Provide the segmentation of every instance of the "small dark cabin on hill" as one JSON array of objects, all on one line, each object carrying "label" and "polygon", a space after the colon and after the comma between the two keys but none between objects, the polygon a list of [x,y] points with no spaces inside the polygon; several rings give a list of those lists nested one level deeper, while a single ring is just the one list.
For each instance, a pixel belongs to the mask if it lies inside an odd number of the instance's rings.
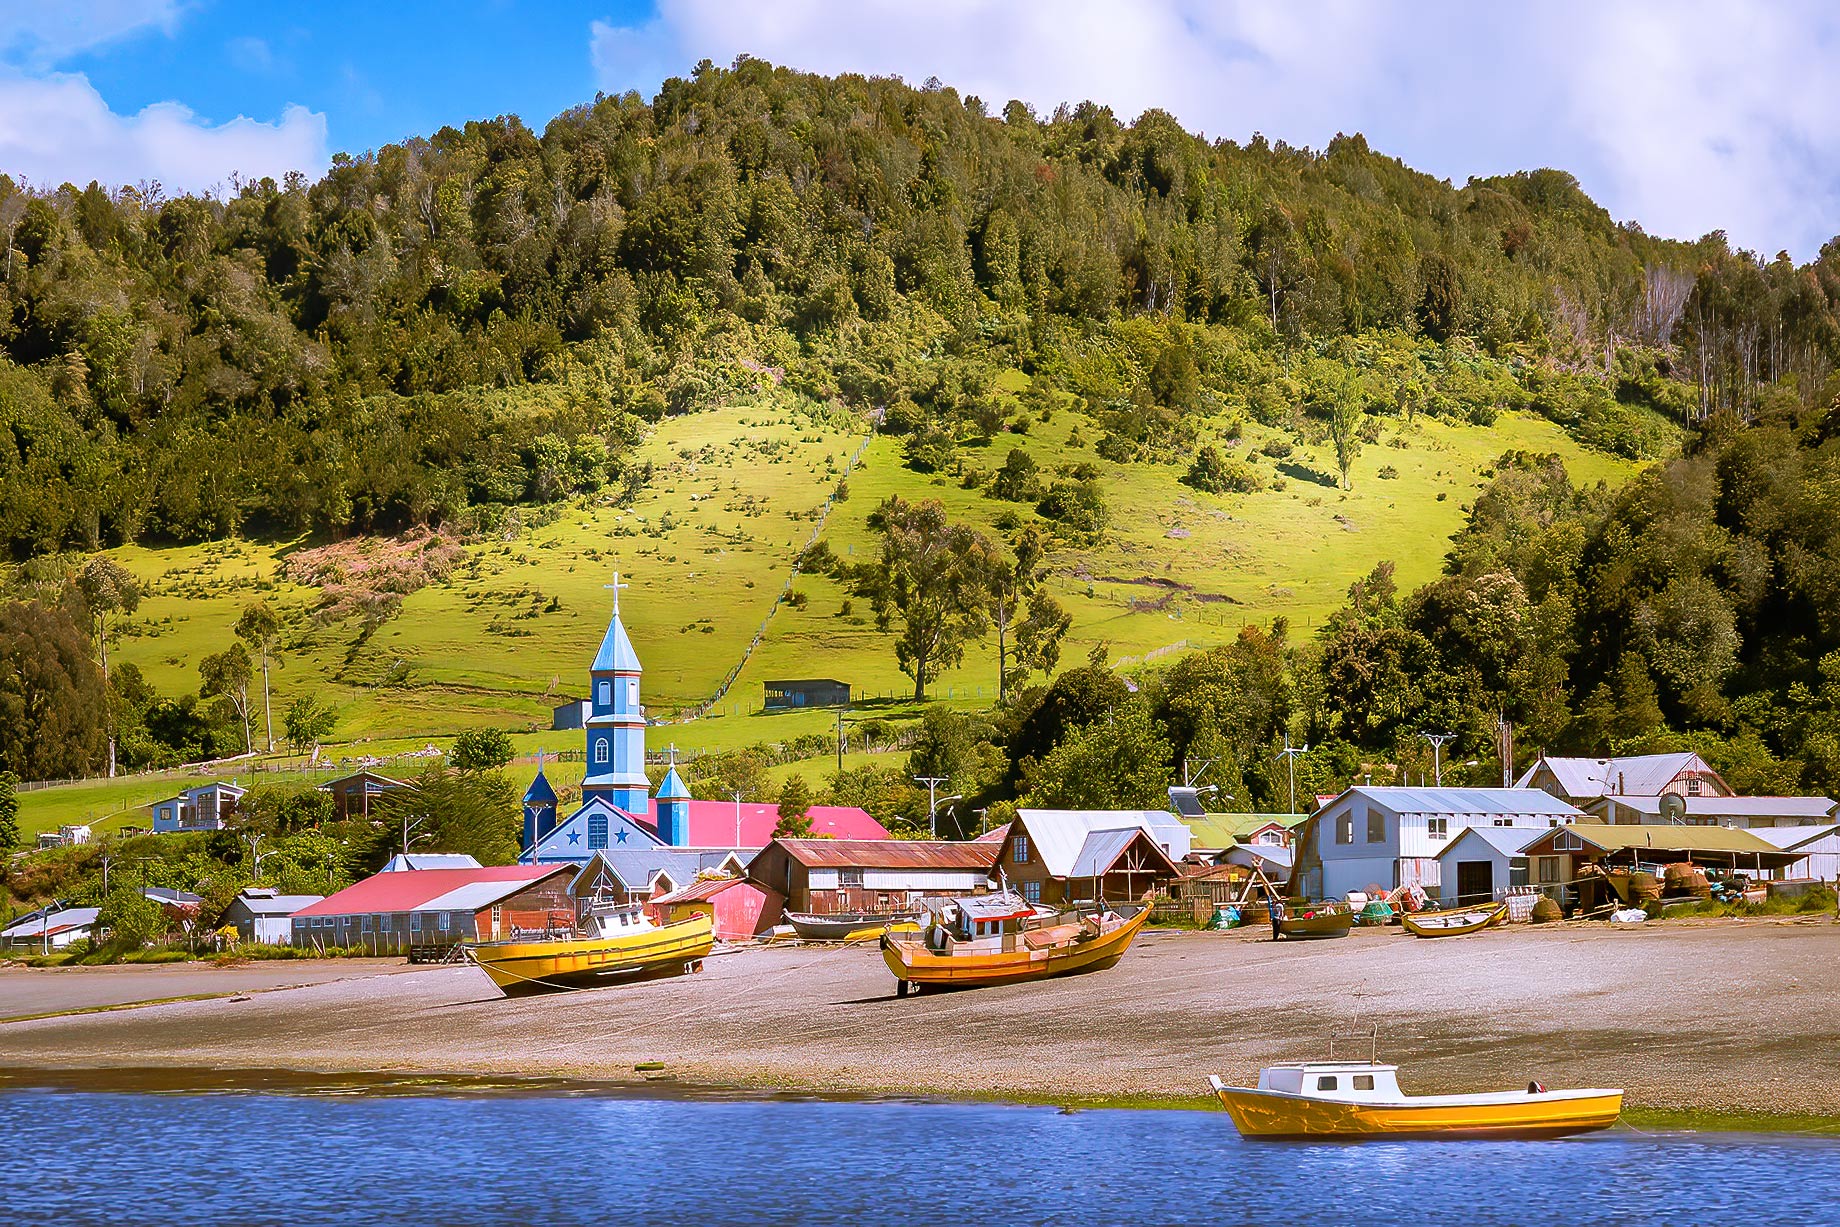
[{"label": "small dark cabin on hill", "polygon": [[764,682],[765,694],[765,708],[769,710],[808,707],[847,706],[850,702],[850,684],[832,679],[803,679],[799,680],[769,680]]}]

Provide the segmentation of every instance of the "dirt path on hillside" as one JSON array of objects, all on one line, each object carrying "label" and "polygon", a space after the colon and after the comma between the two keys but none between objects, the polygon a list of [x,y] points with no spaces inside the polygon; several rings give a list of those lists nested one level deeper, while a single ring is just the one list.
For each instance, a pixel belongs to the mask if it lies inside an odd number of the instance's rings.
[{"label": "dirt path on hillside", "polygon": [[[754,948],[711,958],[700,976],[519,1001],[500,998],[477,969],[454,967],[360,976],[256,995],[0,1025],[0,1065],[29,1080],[32,1069],[113,1067],[458,1073],[639,1080],[636,1064],[655,1062],[684,1084],[850,1093],[914,1093],[1059,1098],[1201,1095],[1209,1072],[1249,1079],[1263,1062],[1323,1056],[1327,1030],[1355,1019],[1380,1026],[1382,1058],[1400,1061],[1409,1090],[1517,1086],[1534,1077],[1553,1085],[1627,1087],[1632,1106],[1840,1114],[1840,924],[1804,922],[1667,923],[1625,932],[1579,927],[1509,929],[1429,943],[1387,929],[1320,944],[1274,944],[1254,934],[1148,933],[1114,971],[1039,984],[898,999],[876,949]],[[177,995],[157,985],[169,969],[149,967],[150,997]]]}]

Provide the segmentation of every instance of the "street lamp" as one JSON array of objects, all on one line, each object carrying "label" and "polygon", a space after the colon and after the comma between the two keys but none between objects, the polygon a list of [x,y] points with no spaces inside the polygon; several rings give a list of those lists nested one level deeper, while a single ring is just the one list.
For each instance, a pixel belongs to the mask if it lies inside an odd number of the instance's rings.
[{"label": "street lamp", "polygon": [[[950,807],[953,802],[964,799],[962,794],[956,794],[940,799],[939,804]],[[937,814],[936,810],[929,815],[931,833],[934,839],[938,838],[936,818]]]},{"label": "street lamp", "polygon": [[1289,812],[1293,814],[1297,812],[1295,800],[1295,776],[1294,765],[1297,757],[1310,751],[1307,743],[1301,747],[1292,747],[1287,731],[1284,746],[1274,757],[1286,757],[1289,781]]},{"label": "street lamp", "polygon": [[1456,735],[1451,733],[1432,733],[1422,732],[1418,735],[1431,744],[1434,751],[1434,782],[1435,786],[1441,787],[1441,750],[1443,745],[1456,739]]},{"label": "street lamp", "polygon": [[932,816],[936,810],[936,804],[937,787],[949,782],[949,776],[915,776],[914,779],[916,783],[924,784],[929,789],[929,823],[933,820]]}]

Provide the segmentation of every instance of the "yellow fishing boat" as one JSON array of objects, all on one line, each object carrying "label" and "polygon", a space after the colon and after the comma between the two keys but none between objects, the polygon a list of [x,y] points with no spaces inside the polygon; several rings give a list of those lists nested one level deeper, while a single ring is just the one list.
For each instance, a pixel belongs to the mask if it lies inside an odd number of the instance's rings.
[{"label": "yellow fishing boat", "polygon": [[652,922],[638,903],[592,909],[577,934],[466,943],[466,954],[509,997],[563,989],[597,987],[632,980],[697,971],[715,943],[712,918],[701,911],[682,921],[661,926]]},{"label": "yellow fishing boat", "polygon": [[1006,893],[935,901],[921,917],[921,932],[911,935],[891,931],[882,937],[881,947],[885,963],[897,979],[897,996],[924,988],[965,988],[1001,985],[1104,970],[1118,963],[1149,916],[1148,906],[1081,914],[1042,913],[1017,895]]},{"label": "yellow fishing boat", "polygon": [[1396,1065],[1333,1061],[1276,1065],[1262,1070],[1257,1088],[1230,1086],[1212,1075],[1208,1083],[1229,1112],[1241,1136],[1261,1138],[1523,1138],[1563,1136],[1609,1128],[1619,1117],[1624,1093],[1619,1089],[1549,1090],[1534,1081],[1525,1090],[1451,1095],[1405,1095],[1398,1086]]}]

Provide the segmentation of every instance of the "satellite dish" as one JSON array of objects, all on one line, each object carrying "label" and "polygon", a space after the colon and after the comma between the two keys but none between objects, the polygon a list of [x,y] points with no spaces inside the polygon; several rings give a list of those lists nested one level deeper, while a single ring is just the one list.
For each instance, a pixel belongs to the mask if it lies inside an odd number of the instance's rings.
[{"label": "satellite dish", "polygon": [[1664,822],[1676,825],[1684,825],[1687,806],[1684,798],[1678,794],[1668,793],[1660,797],[1660,813]]}]

